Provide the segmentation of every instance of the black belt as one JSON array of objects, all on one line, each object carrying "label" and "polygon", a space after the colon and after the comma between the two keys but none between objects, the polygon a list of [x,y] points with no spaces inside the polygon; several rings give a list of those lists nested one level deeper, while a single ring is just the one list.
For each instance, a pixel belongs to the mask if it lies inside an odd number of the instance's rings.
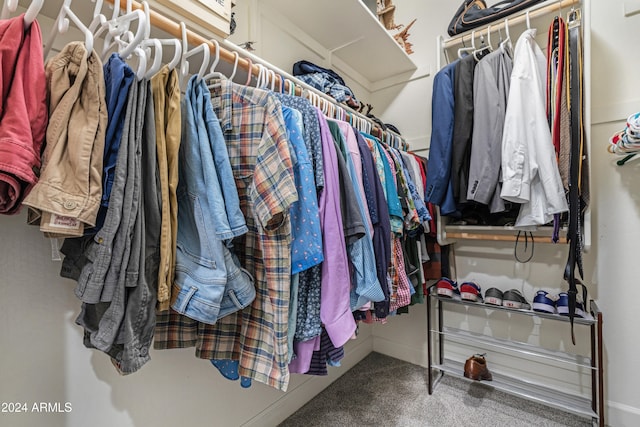
[{"label": "black belt", "polygon": [[570,59],[570,101],[571,145],[569,175],[569,223],[567,237],[570,246],[568,259],[563,278],[569,283],[568,299],[572,341],[575,346],[574,322],[577,298],[577,285],[580,281],[576,277],[576,265],[580,276],[584,278],[582,258],[581,209],[580,191],[582,156],[583,152],[583,135],[582,63],[582,47],[580,17],[579,11],[572,11],[569,17],[568,32]]}]

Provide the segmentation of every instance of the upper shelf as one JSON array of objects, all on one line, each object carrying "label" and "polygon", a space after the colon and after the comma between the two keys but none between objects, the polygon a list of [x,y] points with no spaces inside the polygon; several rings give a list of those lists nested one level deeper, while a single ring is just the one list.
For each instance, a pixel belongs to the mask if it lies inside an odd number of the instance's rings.
[{"label": "upper shelf", "polygon": [[260,0],[261,7],[270,7],[292,22],[335,56],[357,71],[371,82],[375,82],[399,74],[416,70],[416,66],[408,55],[396,42],[365,4],[359,0],[329,0],[321,1],[277,0]]}]

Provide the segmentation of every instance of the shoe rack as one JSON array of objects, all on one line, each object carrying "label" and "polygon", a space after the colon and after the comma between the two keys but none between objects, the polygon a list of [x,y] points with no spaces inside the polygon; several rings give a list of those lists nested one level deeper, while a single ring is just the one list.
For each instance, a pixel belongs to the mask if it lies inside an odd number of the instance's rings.
[{"label": "shoe rack", "polygon": [[575,328],[589,328],[590,342],[588,354],[577,354],[566,351],[556,351],[528,343],[494,337],[450,326],[446,323],[447,307],[469,312],[469,314],[480,315],[484,312],[488,322],[499,322],[488,315],[493,311],[501,311],[509,314],[510,321],[517,322],[520,315],[559,322],[569,322],[568,317],[557,315],[490,305],[444,297],[437,294],[435,285],[429,289],[427,301],[428,355],[428,388],[431,395],[444,375],[449,375],[471,381],[464,377],[464,362],[455,361],[448,353],[447,343],[459,343],[481,349],[489,355],[497,350],[503,354],[543,362],[551,362],[563,365],[569,370],[591,372],[591,397],[587,398],[582,395],[561,391],[552,386],[520,378],[513,375],[491,370],[493,380],[480,382],[485,385],[526,399],[591,419],[593,425],[604,427],[604,391],[602,357],[602,313],[594,301],[590,300],[589,309],[593,319],[574,318]]}]

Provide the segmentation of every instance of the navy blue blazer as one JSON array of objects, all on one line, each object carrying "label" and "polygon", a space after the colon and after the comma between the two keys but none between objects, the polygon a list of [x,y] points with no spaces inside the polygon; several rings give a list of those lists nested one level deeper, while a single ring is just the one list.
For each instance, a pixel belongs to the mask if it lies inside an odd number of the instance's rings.
[{"label": "navy blue blazer", "polygon": [[426,183],[426,200],[440,207],[440,211],[444,216],[456,213],[456,205],[453,193],[453,187],[451,177],[452,155],[452,143],[454,123],[454,84],[455,70],[458,59],[439,71],[434,78],[432,100],[432,129],[429,153]]}]

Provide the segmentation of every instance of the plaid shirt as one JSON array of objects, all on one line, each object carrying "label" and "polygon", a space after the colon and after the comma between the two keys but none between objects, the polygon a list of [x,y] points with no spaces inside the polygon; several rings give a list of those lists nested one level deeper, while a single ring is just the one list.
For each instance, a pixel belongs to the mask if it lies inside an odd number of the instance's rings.
[{"label": "plaid shirt", "polygon": [[[407,276],[405,269],[403,253],[401,242],[402,233],[393,233],[392,240],[392,246],[393,254],[391,263],[393,272],[391,276],[392,284],[392,290],[390,307],[390,311],[394,311],[401,307],[406,306],[410,304],[411,294],[410,288],[411,284]],[[382,148],[381,149],[382,155],[388,163],[391,170],[391,174],[394,184],[397,188],[398,184],[397,180],[400,175],[396,173],[396,164],[391,154]]]},{"label": "plaid shirt", "polygon": [[158,317],[155,348],[170,348],[196,346],[196,356],[205,359],[228,359],[239,360],[239,374],[284,391],[289,383],[287,333],[291,262],[290,254],[291,228],[288,213],[289,207],[297,198],[286,129],[280,104],[270,92],[223,81],[222,86],[213,96],[212,102],[224,133],[242,210],[247,222],[248,233],[234,240],[234,248],[243,267],[254,275],[257,295],[251,306],[242,311],[222,318],[214,325],[197,324],[173,312],[161,313]]}]

